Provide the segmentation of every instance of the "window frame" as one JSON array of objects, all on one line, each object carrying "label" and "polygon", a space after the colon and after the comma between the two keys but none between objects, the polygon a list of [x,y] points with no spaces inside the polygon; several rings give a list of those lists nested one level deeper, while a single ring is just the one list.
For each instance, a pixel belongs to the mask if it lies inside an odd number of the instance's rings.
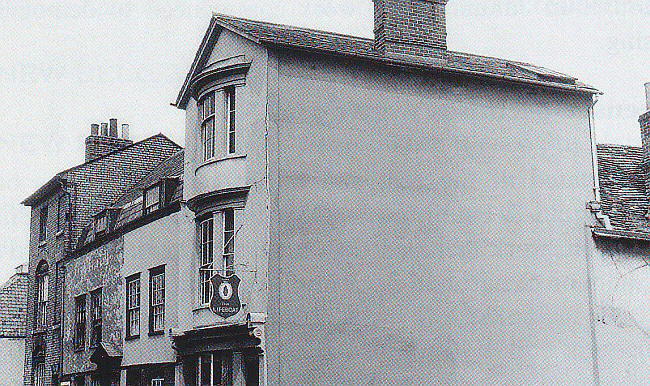
[{"label": "window frame", "polygon": [[57,200],[57,235],[62,234],[64,230],[64,227],[67,215],[66,200],[67,202],[67,194],[64,193],[59,196]]},{"label": "window frame", "polygon": [[44,204],[39,210],[39,232],[38,239],[39,243],[45,242],[47,237],[47,224],[49,215],[48,214],[48,210],[49,204]]},{"label": "window frame", "polygon": [[212,295],[212,288],[210,280],[214,273],[214,218],[212,212],[198,220],[197,228],[198,236],[199,259],[198,263],[199,267],[199,304],[203,306],[209,305]]},{"label": "window frame", "polygon": [[151,386],[164,386],[165,379],[163,378],[155,378],[151,379]]},{"label": "window frame", "polygon": [[102,339],[102,324],[103,302],[103,292],[102,287],[100,287],[90,292],[90,337],[89,344],[91,348],[96,347],[101,343]]},{"label": "window frame", "polygon": [[228,208],[224,208],[221,212],[222,218],[222,230],[223,244],[222,255],[220,265],[220,271],[226,276],[230,276],[234,274],[235,243],[237,230],[235,228],[235,217],[236,209],[232,207]]},{"label": "window frame", "polygon": [[236,154],[236,87],[232,85],[223,88],[224,98],[224,130],[226,138],[226,154]]},{"label": "window frame", "polygon": [[[166,288],[165,277],[165,265],[163,265],[149,269],[149,336],[160,335],[164,334],[165,324],[165,292]],[[154,282],[158,277],[162,277],[162,288],[154,288],[155,283]],[[160,300],[154,303],[155,296],[154,291],[161,291]],[[156,316],[159,315],[161,319],[161,325],[156,327]]]},{"label": "window frame", "polygon": [[37,331],[43,330],[47,328],[47,320],[49,296],[49,264],[44,260],[38,264],[35,275],[35,283],[36,287],[35,300],[36,298],[35,307],[35,315],[34,324]]},{"label": "window frame", "polygon": [[[161,195],[162,187],[160,182],[152,185],[143,190],[142,203],[143,207],[142,211],[143,215],[146,215],[155,212],[161,208]],[[157,197],[157,201],[153,202],[154,203],[149,203],[147,198],[149,193],[155,189],[157,190],[157,194],[152,197]]]},{"label": "window frame", "polygon": [[[215,138],[216,130],[216,112],[215,105],[216,91],[213,90],[206,93],[199,98],[197,103],[198,109],[198,117],[200,133],[201,154],[204,161],[214,158],[216,154]],[[206,112],[206,106],[208,106],[207,113]],[[206,100],[209,102],[206,104]]]},{"label": "window frame", "polygon": [[[125,279],[125,294],[126,298],[125,309],[126,313],[125,320],[125,339],[128,340],[136,339],[140,337],[141,323],[141,286],[140,273],[137,273],[130,276]],[[137,321],[137,333],[134,333],[132,326],[134,320]],[[133,285],[137,284],[137,287],[133,289],[134,295],[130,291],[129,284]],[[130,301],[130,299],[136,301],[137,305],[133,305]]]},{"label": "window frame", "polygon": [[74,334],[73,341],[74,349],[77,351],[85,349],[86,341],[86,323],[87,319],[86,315],[87,309],[87,294],[82,294],[77,296],[76,296],[74,300],[75,304],[74,315]]},{"label": "window frame", "polygon": [[103,234],[108,233],[108,214],[105,212],[96,217],[95,222],[95,233],[99,235]]}]

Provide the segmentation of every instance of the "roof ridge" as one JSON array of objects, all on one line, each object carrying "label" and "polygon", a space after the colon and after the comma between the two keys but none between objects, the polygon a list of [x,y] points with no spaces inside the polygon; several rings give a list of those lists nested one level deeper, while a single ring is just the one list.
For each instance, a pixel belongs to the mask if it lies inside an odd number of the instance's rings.
[{"label": "roof ridge", "polygon": [[604,143],[603,143],[598,143],[597,146],[600,147],[621,147],[638,149],[642,150],[643,149],[642,146],[629,145],[625,144]]},{"label": "roof ridge", "polygon": [[103,159],[121,152],[154,139],[159,137],[165,139],[177,147],[182,149],[182,147],[163,134],[159,133],[154,135],[133,143],[124,147],[115,150],[96,158],[91,160],[64,170],[56,174],[58,175],[62,175],[71,171],[75,170],[79,168]]},{"label": "roof ridge", "polygon": [[374,39],[338,32],[317,29],[308,27],[304,27],[287,24],[265,21],[257,20],[241,17],[223,14],[215,12],[214,11],[213,16],[218,18],[235,19],[241,21],[254,23],[259,24],[264,24],[277,27],[282,27],[288,29],[299,31],[308,32],[315,32],[321,34],[333,35],[350,38],[356,39],[368,42],[374,42]]}]

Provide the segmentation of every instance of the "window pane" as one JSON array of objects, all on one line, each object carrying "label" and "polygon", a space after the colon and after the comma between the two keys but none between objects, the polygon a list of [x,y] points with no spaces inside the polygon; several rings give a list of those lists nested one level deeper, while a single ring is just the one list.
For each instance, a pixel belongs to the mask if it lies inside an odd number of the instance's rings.
[{"label": "window pane", "polygon": [[211,362],[212,358],[211,354],[203,354],[200,358],[200,365],[199,369],[200,373],[200,386],[212,386],[212,381]]}]

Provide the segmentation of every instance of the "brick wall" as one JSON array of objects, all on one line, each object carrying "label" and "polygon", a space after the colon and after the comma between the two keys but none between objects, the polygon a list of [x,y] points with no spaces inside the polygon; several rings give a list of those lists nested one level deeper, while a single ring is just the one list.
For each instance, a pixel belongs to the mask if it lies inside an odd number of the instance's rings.
[{"label": "brick wall", "polygon": [[130,140],[106,136],[92,135],[87,137],[85,141],[86,148],[85,153],[85,158],[86,162],[90,161],[130,145],[134,143]]},{"label": "brick wall", "polygon": [[427,56],[438,50],[447,48],[446,39],[446,24],[445,9],[447,0],[374,0],[375,38],[375,47],[381,53],[389,56],[393,54]]},{"label": "brick wall", "polygon": [[[147,174],[158,164],[178,151],[181,148],[162,135],[158,135],[137,143],[111,155],[76,167],[62,173],[61,177],[67,181],[63,188],[69,196],[67,211],[69,212],[63,232],[57,235],[57,199],[64,191],[58,189],[41,202],[32,206],[30,229],[30,242],[29,279],[27,303],[27,334],[25,348],[25,384],[31,384],[33,342],[35,335],[43,336],[46,348],[45,362],[47,385],[51,384],[52,374],[60,369],[61,359],[61,341],[60,318],[62,311],[62,293],[64,286],[64,271],[59,262],[68,252],[79,235],[82,228],[98,211],[118,199],[124,192]],[[49,262],[49,298],[46,325],[51,327],[43,331],[35,331],[35,269],[42,260]],[[47,239],[43,242],[39,242],[39,213],[45,205],[49,205],[47,227]]]},{"label": "brick wall", "polygon": [[650,198],[650,111],[649,111],[639,117],[643,151],[644,156],[642,165],[645,176],[645,181],[646,193]]}]

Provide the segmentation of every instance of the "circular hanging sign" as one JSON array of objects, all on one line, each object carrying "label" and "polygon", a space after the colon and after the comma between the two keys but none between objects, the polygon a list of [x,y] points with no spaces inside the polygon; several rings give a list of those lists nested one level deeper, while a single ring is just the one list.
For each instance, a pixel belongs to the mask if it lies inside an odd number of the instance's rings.
[{"label": "circular hanging sign", "polygon": [[237,314],[241,308],[241,304],[238,292],[240,280],[236,275],[224,276],[217,274],[211,278],[212,290],[212,298],[210,304],[210,309],[216,314],[224,318],[227,318]]}]

